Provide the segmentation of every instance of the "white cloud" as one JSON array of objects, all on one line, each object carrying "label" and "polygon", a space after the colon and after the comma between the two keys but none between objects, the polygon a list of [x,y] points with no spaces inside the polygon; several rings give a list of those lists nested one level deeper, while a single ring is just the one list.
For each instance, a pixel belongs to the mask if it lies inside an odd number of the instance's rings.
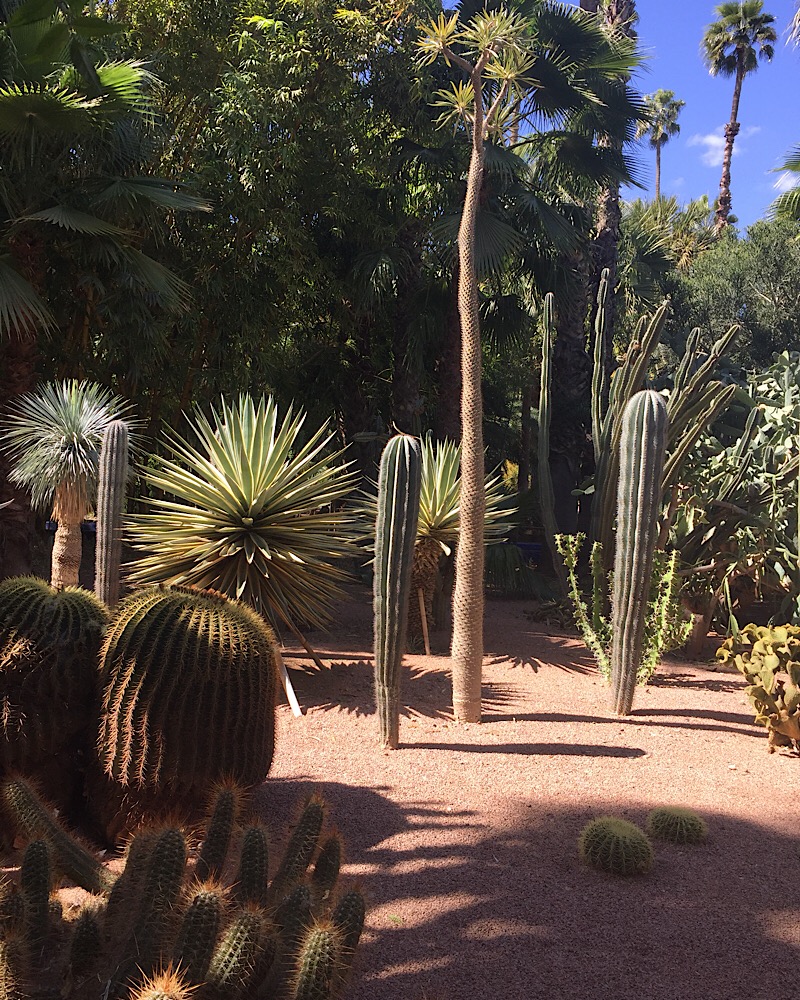
[{"label": "white cloud", "polygon": [[[725,144],[724,129],[720,128],[706,135],[696,134],[690,137],[687,144],[691,147],[700,146],[705,150],[701,153],[701,160],[704,165],[711,167],[720,167],[723,161]],[[734,143],[733,156],[739,156],[745,151],[741,143],[756,134],[761,130],[760,126],[749,126],[740,132],[738,143]]]},{"label": "white cloud", "polygon": [[800,183],[800,179],[797,173],[791,172],[783,172],[773,184],[774,189],[781,193],[785,193],[795,188]]},{"label": "white cloud", "polygon": [[685,185],[685,179],[682,175],[668,182],[667,186],[672,189],[677,190],[683,188]]}]

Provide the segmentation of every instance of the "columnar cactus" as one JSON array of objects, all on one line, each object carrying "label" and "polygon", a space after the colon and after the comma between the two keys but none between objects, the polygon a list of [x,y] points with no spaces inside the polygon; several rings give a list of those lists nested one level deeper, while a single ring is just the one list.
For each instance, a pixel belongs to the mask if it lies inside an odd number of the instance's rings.
[{"label": "columnar cactus", "polygon": [[102,698],[99,723],[98,760],[102,772],[90,794],[110,841],[123,832],[118,817],[122,806],[134,820],[138,806],[152,807],[160,801],[179,808],[192,806],[210,784],[227,776],[249,787],[261,783],[270,768],[274,746],[274,706],[276,690],[275,637],[263,619],[249,608],[215,593],[178,588],[150,588],[133,594],[120,604],[107,631],[100,655]]},{"label": "columnar cactus", "polygon": [[[193,996],[217,1000],[241,1000],[244,996],[269,1000],[332,1000],[340,995],[364,921],[364,899],[355,889],[337,899],[338,837],[329,833],[319,848],[324,817],[322,802],[314,798],[305,806],[283,860],[270,883],[263,828],[253,821],[233,839],[238,847],[224,858],[220,870],[235,875],[238,885],[225,885],[220,881],[199,883],[186,865],[187,842],[182,831],[171,825],[146,827],[131,840],[123,869],[109,893],[110,880],[73,920],[67,921],[49,896],[51,885],[50,857],[56,853],[47,837],[29,837],[28,827],[18,822],[15,831],[29,839],[16,886],[9,880],[0,881],[0,1000],[7,996],[20,1000],[19,981],[25,979],[26,995],[48,1000],[188,1000]],[[25,796],[8,795],[8,781],[2,789],[11,819],[24,799],[27,812],[46,813],[48,809],[28,786]],[[221,788],[213,815],[229,814],[231,786]],[[317,859],[312,875],[306,870]],[[318,894],[324,882],[325,899]],[[57,823],[51,818],[45,829]]]},{"label": "columnar cactus", "polygon": [[611,676],[614,709],[618,715],[627,715],[631,712],[636,683],[645,645],[645,631],[650,595],[654,554],[659,531],[658,519],[662,495],[662,476],[669,421],[664,399],[655,391],[643,391],[635,395],[628,403],[623,414],[618,487],[618,505],[612,605],[613,616],[612,629]]},{"label": "columnar cactus", "polygon": [[386,747],[397,748],[399,741],[400,673],[404,648],[420,496],[422,453],[419,441],[408,435],[401,434],[392,438],[385,447],[380,464],[378,488],[378,510],[376,526],[374,576],[374,604],[375,683],[381,742]]},{"label": "columnar cactus", "polygon": [[100,455],[97,512],[97,524],[95,570],[95,594],[110,607],[116,606],[119,596],[120,571],[122,542],[121,531],[121,517],[128,473],[128,427],[126,421],[116,420],[109,423],[103,435]]},{"label": "columnar cactus", "polygon": [[90,749],[91,717],[97,692],[97,655],[109,611],[90,593],[72,586],[59,591],[36,577],[11,578],[0,583],[0,690],[3,696],[0,717],[0,773],[11,770],[35,776],[60,805],[68,807],[76,773],[75,760]]}]

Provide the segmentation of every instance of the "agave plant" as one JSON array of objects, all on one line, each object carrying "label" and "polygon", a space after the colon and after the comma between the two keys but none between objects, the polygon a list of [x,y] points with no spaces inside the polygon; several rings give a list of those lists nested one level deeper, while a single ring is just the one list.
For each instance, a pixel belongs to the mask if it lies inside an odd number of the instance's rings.
[{"label": "agave plant", "polygon": [[[429,435],[422,443],[422,476],[419,515],[412,578],[413,593],[422,590],[426,615],[429,621],[433,621],[433,602],[442,560],[450,558],[457,543],[460,525],[461,450],[459,445],[451,441],[433,441]],[[503,492],[501,478],[494,476],[486,478],[485,489],[486,508],[484,526],[484,539],[487,544],[503,541],[513,526],[511,517],[514,512],[509,499]],[[409,634],[413,639],[421,635],[421,621],[418,602],[412,599],[409,614]]]},{"label": "agave plant", "polygon": [[168,496],[146,499],[150,511],[127,517],[127,526],[135,547],[146,554],[134,565],[129,578],[135,582],[183,584],[212,589],[247,602],[275,623],[325,625],[347,574],[338,561],[357,553],[351,542],[352,516],[334,508],[354,488],[356,476],[338,461],[341,451],[330,454],[328,446],[332,437],[323,425],[303,444],[300,433],[306,416],[289,408],[281,423],[273,397],[254,399],[243,394],[235,405],[222,400],[208,420],[198,409],[190,423],[197,440],[196,446],[177,434],[170,434],[165,442],[169,457],[158,459],[157,468],[143,473],[148,484]]},{"label": "agave plant", "polygon": [[36,390],[14,400],[0,426],[0,438],[12,464],[11,480],[29,491],[34,508],[52,511],[52,517],[58,524],[52,556],[51,583],[56,588],[77,585],[81,554],[81,523],[90,511],[96,491],[100,448],[104,431],[112,420],[127,419],[131,407],[108,389],[88,381],[68,380],[44,384]]}]

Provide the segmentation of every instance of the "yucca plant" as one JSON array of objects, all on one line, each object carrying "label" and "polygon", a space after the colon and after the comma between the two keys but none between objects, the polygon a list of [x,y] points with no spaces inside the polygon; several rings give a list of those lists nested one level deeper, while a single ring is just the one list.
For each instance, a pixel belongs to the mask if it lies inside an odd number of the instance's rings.
[{"label": "yucca plant", "polygon": [[[419,516],[412,574],[412,596],[409,612],[409,634],[412,640],[422,635],[419,602],[414,598],[420,588],[423,593],[425,612],[429,621],[433,621],[433,603],[439,571],[442,560],[451,558],[457,543],[460,528],[461,450],[459,445],[451,441],[433,441],[429,435],[422,443],[422,477]],[[504,541],[513,526],[512,515],[514,511],[510,498],[503,493],[501,477],[491,476],[485,480],[485,504],[484,539],[487,544]]]},{"label": "yucca plant", "polygon": [[107,388],[88,381],[68,380],[44,384],[34,391],[18,398],[8,407],[8,414],[0,425],[0,440],[12,463],[11,480],[29,491],[34,508],[52,512],[52,517],[58,524],[52,556],[51,581],[54,588],[77,585],[81,554],[81,523],[90,511],[96,494],[100,447],[105,429],[112,420],[127,420],[131,407]]},{"label": "yucca plant", "polygon": [[129,573],[133,582],[182,584],[211,589],[246,602],[275,623],[325,625],[347,575],[339,560],[357,553],[350,540],[352,515],[334,508],[355,486],[355,476],[340,460],[342,451],[329,452],[332,436],[324,425],[303,442],[301,435],[305,415],[290,408],[281,421],[273,397],[254,399],[245,393],[232,405],[223,398],[209,419],[198,409],[190,423],[197,445],[174,433],[165,440],[168,457],[158,459],[157,469],[144,471],[146,483],[167,496],[148,499],[149,512],[127,517],[127,526],[135,547],[144,554]]}]

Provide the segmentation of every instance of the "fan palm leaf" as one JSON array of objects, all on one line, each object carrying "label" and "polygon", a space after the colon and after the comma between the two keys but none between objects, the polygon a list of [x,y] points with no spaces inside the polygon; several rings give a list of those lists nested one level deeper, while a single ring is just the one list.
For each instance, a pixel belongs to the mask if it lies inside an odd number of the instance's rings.
[{"label": "fan palm leaf", "polygon": [[198,409],[191,423],[197,445],[174,433],[166,441],[168,457],[158,460],[158,468],[143,471],[146,482],[165,496],[148,499],[149,512],[128,517],[127,524],[135,546],[144,555],[132,566],[131,579],[138,583],[164,582],[210,588],[249,603],[274,622],[327,624],[347,574],[340,564],[342,559],[357,553],[351,542],[353,516],[335,508],[354,489],[356,476],[339,460],[343,452],[329,453],[332,436],[324,424],[302,444],[303,413],[289,410],[281,421],[273,397],[255,399],[245,394],[233,405],[223,400],[208,420]]}]

